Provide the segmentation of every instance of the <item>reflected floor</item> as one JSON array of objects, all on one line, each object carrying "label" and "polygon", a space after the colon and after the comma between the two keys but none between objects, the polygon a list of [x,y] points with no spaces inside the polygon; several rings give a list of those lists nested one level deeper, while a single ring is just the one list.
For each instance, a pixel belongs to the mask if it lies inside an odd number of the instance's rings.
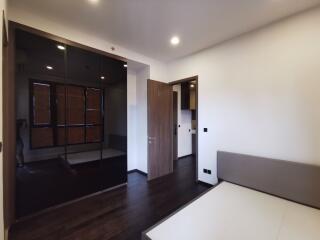
[{"label": "reflected floor", "polygon": [[16,215],[18,219],[25,216],[38,212],[47,208],[73,200],[120,184],[126,182],[127,175],[126,172],[126,155],[119,155],[121,156],[110,157],[101,161],[94,161],[84,162],[80,164],[72,165],[68,164],[65,160],[59,158],[28,163],[23,167],[16,168]]}]

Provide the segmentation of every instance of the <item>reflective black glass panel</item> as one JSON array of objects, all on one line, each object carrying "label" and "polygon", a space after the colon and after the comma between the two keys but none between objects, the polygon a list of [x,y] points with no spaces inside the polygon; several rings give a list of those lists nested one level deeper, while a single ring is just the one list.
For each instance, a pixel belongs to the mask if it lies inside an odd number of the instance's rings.
[{"label": "reflective black glass panel", "polygon": [[127,72],[123,62],[94,52],[71,46],[20,30],[16,30],[16,53],[15,57],[16,67],[15,81],[16,85],[16,116],[17,136],[16,147],[17,151],[16,188],[16,214],[18,218],[32,214],[44,209],[92,194],[125,183],[127,179]]}]

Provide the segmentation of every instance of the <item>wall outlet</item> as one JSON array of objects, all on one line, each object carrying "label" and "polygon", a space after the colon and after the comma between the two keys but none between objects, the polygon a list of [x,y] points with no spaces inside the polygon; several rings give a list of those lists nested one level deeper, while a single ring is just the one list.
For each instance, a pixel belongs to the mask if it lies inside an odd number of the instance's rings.
[{"label": "wall outlet", "polygon": [[205,173],[208,173],[208,170],[207,169],[203,169],[204,174]]},{"label": "wall outlet", "polygon": [[204,132],[208,132],[208,128],[204,128]]},{"label": "wall outlet", "polygon": [[207,173],[211,175],[211,170],[207,170]]}]

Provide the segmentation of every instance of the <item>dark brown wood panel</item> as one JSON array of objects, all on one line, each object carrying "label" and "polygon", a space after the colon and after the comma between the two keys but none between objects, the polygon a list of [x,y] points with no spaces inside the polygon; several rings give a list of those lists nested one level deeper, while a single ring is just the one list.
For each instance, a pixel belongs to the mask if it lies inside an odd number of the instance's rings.
[{"label": "dark brown wood panel", "polygon": [[66,134],[67,128],[65,127],[58,127],[57,130],[57,144],[58,146],[62,146],[66,144]]},{"label": "dark brown wood panel", "polygon": [[56,103],[57,121],[57,125],[65,125],[66,121],[65,115],[66,113],[66,107],[65,109],[66,103],[66,97],[65,99],[66,91],[66,87],[63,85],[56,85],[55,92],[56,90]]},{"label": "dark brown wood panel", "polygon": [[100,89],[88,88],[87,91],[87,109],[91,109],[100,110],[101,104],[101,99],[102,91]]},{"label": "dark brown wood panel", "polygon": [[92,143],[95,142],[100,142],[102,139],[101,132],[102,134],[102,127],[100,126],[89,126],[87,127],[86,128],[86,142]]},{"label": "dark brown wood panel", "polygon": [[51,93],[50,89],[50,85],[48,84],[33,83],[33,92],[32,90],[33,96],[33,125],[45,124],[49,124],[51,123],[51,119],[50,98]]},{"label": "dark brown wood panel", "polygon": [[100,110],[87,110],[86,115],[86,124],[102,124],[102,119]]},{"label": "dark brown wood panel", "polygon": [[85,142],[85,128],[83,127],[68,127],[67,130],[68,135],[67,136],[67,140],[68,144],[72,145],[75,144],[81,144]]},{"label": "dark brown wood panel", "polygon": [[149,180],[155,179],[173,172],[173,168],[172,145],[172,87],[168,84],[152,80],[148,80],[148,176]]},{"label": "dark brown wood panel", "polygon": [[173,160],[177,160],[178,158],[178,93],[175,91],[173,91]]},{"label": "dark brown wood panel", "polygon": [[53,130],[54,129],[49,127],[46,127],[42,128],[32,128],[31,141],[33,149],[34,148],[50,147],[54,146]]},{"label": "dark brown wood panel", "polygon": [[67,86],[67,125],[81,124],[85,124],[85,91],[83,87],[73,86]]},{"label": "dark brown wood panel", "polygon": [[[30,86],[31,96],[30,103],[32,116],[30,120],[33,124],[31,131],[32,149],[57,146],[66,144],[71,145],[97,142],[101,142],[104,138],[98,131],[103,131],[102,102],[104,96],[101,89],[71,84],[56,83],[48,81],[32,80]],[[41,134],[45,134],[47,141],[42,141]],[[45,127],[54,130],[49,132],[48,129],[38,129]],[[69,138],[66,141],[65,137]]]},{"label": "dark brown wood panel", "polygon": [[101,108],[101,99],[103,95],[101,90],[100,89],[88,88],[86,92],[86,123],[89,124],[101,124],[102,119]]}]

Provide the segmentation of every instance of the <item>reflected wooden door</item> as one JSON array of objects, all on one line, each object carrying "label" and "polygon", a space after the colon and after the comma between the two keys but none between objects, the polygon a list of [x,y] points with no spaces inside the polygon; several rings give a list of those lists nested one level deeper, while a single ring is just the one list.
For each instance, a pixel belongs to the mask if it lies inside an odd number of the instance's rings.
[{"label": "reflected wooden door", "polygon": [[172,143],[172,87],[168,84],[151,80],[148,80],[148,179],[150,180],[155,179],[173,172]]}]

